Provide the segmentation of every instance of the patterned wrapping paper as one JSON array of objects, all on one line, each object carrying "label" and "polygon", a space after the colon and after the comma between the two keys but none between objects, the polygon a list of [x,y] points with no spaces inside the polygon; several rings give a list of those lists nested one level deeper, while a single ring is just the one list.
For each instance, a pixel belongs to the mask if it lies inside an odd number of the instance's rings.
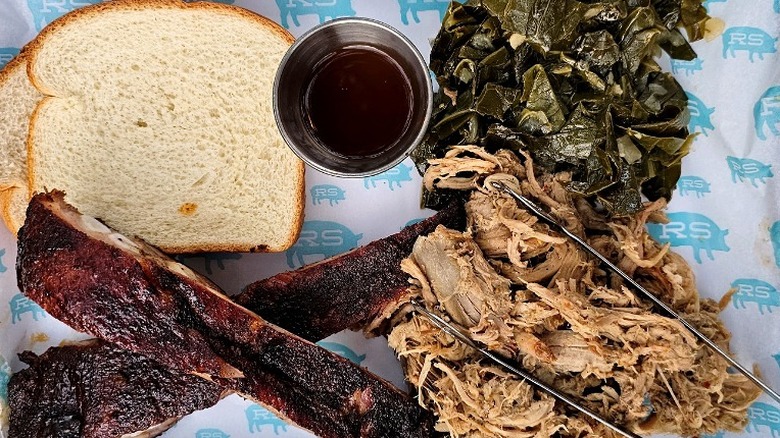
[{"label": "patterned wrapping paper", "polygon": [[[708,0],[709,13],[725,21],[725,31],[712,41],[693,44],[700,58],[690,62],[662,59],[662,65],[673,72],[690,95],[691,130],[699,133],[690,156],[685,159],[682,176],[669,209],[670,224],[651,226],[650,232],[657,240],[668,242],[692,264],[702,296],[718,299],[730,288],[738,289],[722,316],[733,334],[732,348],[743,365],[757,364],[769,385],[780,389],[780,245],[780,178],[774,175],[780,171],[780,64],[777,52],[780,29],[780,0]],[[214,254],[182,257],[183,262],[203,272],[231,294],[252,281],[331,256],[397,231],[406,224],[432,214],[419,208],[421,180],[409,159],[386,173],[363,179],[338,179],[307,169],[305,224],[298,244],[282,254]],[[409,36],[426,58],[448,2],[441,0],[221,0],[256,11],[280,23],[297,37],[321,21],[341,16],[368,16],[390,23]],[[0,232],[0,401],[5,403],[8,375],[22,367],[15,354],[28,349],[38,353],[62,341],[87,338],[58,322],[18,292],[14,270],[16,241],[3,227]],[[216,438],[254,436],[306,437],[312,435],[280,421],[265,410],[237,396],[230,396],[213,407],[186,417],[166,433],[166,437]],[[0,0],[0,67],[7,62],[50,21],[68,11],[98,0]],[[322,345],[403,386],[403,377],[394,355],[383,338],[367,340],[360,333],[342,332],[322,341]],[[715,435],[719,437],[780,437],[780,407],[764,395],[750,410],[751,421],[745,433]]]}]

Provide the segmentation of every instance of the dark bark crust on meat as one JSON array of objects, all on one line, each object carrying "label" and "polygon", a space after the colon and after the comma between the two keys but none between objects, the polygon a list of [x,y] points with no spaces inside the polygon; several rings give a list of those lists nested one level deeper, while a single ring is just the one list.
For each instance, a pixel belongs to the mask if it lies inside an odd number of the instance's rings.
[{"label": "dark bark crust on meat", "polygon": [[172,423],[177,419],[192,412],[212,406],[221,398],[223,391],[218,385],[196,376],[176,371],[140,355],[123,350],[101,340],[91,340],[76,344],[52,348],[39,356],[27,351],[19,356],[30,367],[12,375],[9,384],[10,420],[9,437],[113,438],[158,427],[156,435],[164,431],[166,422]]},{"label": "dark bark crust on meat", "polygon": [[[411,399],[388,383],[345,359],[270,324],[227,299],[218,289],[193,272],[140,242],[136,254],[120,245],[107,243],[105,235],[79,223],[79,214],[65,204],[61,192],[35,195],[29,206],[25,226],[20,230],[17,272],[20,289],[56,318],[77,329],[153,359],[180,371],[199,373],[210,377],[225,389],[234,390],[271,408],[297,424],[323,437],[404,437],[431,436],[432,417]],[[112,239],[128,239],[114,234]]]},{"label": "dark bark crust on meat", "polygon": [[347,328],[360,329],[390,303],[400,300],[409,285],[408,275],[400,269],[401,261],[410,254],[417,237],[430,233],[440,224],[452,229],[462,230],[466,223],[462,204],[453,204],[430,218],[405,228],[400,232],[368,244],[349,253],[293,271],[283,273],[248,285],[240,295],[234,297],[235,301],[256,313],[268,321],[311,341],[317,341]]}]

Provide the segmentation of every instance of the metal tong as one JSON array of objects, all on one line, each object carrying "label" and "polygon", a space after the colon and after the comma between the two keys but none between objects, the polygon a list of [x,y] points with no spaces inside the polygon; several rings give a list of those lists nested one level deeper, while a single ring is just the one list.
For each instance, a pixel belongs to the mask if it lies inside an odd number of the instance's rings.
[{"label": "metal tong", "polygon": [[573,240],[589,253],[595,257],[612,271],[620,276],[635,289],[640,292],[657,306],[684,325],[693,335],[728,362],[734,368],[745,376],[776,401],[780,404],[780,395],[774,390],[731,357],[711,340],[697,329],[690,323],[657,297],[616,266],[582,239],[559,223],[539,206],[502,182],[492,181],[493,187],[506,193],[513,197],[529,210],[549,225],[557,229]]},{"label": "metal tong", "polygon": [[592,411],[581,405],[566,395],[540,381],[530,374],[511,364],[509,360],[480,347],[467,335],[460,330],[437,315],[431,312],[414,300],[411,303],[415,310],[422,315],[439,328],[475,350],[485,357],[502,366],[509,371],[519,377],[524,379],[533,385],[549,394],[558,400],[567,404],[582,413],[597,421],[616,433],[627,438],[640,438],[642,437],[629,431],[625,431]]}]

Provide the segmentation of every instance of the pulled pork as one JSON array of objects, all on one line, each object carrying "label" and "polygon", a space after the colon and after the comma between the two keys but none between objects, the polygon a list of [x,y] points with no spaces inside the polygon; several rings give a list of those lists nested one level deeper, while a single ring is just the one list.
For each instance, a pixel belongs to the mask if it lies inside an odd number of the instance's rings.
[{"label": "pulled pork", "polygon": [[[469,228],[463,233],[440,227],[432,234],[419,238],[410,257],[401,266],[411,277],[410,295],[418,297],[430,309],[470,332],[471,337],[491,350],[515,360],[540,379],[566,393],[599,414],[637,433],[672,433],[688,436],[722,430],[741,430],[746,424],[746,408],[760,393],[744,376],[726,373],[727,363],[699,342],[677,321],[659,314],[622,284],[622,279],[603,270],[572,243],[553,231],[505,194],[492,188],[491,181],[498,179],[547,207],[551,214],[652,291],[725,349],[730,336],[717,315],[720,309],[713,300],[698,298],[691,269],[681,257],[656,244],[645,231],[647,220],[663,220],[664,201],[649,203],[639,215],[610,219],[583,200],[574,199],[564,187],[571,177],[563,172],[536,179],[530,158],[519,159],[512,151],[500,151],[493,155],[476,146],[455,146],[441,159],[432,160],[424,179],[427,189],[444,188],[472,191],[466,209]],[[455,436],[484,437],[555,437],[616,436],[610,431],[489,362],[419,316],[412,314],[409,305],[383,313],[388,320],[372,323],[371,327],[391,327],[388,342],[401,358],[407,378],[417,389],[420,403],[438,414],[437,429]]]}]

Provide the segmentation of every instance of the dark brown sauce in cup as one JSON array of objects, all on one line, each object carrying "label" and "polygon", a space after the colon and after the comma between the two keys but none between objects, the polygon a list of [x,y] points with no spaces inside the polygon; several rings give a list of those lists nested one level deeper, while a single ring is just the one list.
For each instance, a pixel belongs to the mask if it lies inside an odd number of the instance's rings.
[{"label": "dark brown sauce in cup", "polygon": [[366,157],[378,155],[395,144],[409,127],[413,109],[412,87],[409,80],[399,64],[388,55],[370,46],[349,46],[332,53],[316,65],[304,95],[304,105],[313,132],[325,147],[344,157]]}]

